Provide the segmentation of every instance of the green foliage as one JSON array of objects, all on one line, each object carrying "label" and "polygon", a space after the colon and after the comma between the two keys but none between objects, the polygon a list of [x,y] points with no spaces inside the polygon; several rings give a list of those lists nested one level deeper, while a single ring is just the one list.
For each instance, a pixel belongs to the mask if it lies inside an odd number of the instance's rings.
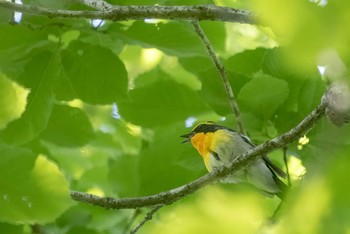
[{"label": "green foliage", "polygon": [[52,221],[72,204],[68,195],[68,184],[64,176],[59,170],[57,166],[42,156],[37,157],[28,149],[13,147],[3,144],[0,145],[1,158],[0,165],[0,175],[2,179],[1,184],[1,198],[0,203],[2,208],[0,215],[1,222],[16,223],[43,224]]},{"label": "green foliage", "polygon": [[[117,22],[104,22],[98,27],[94,27],[85,19],[53,19],[25,14],[18,26],[7,23],[12,12],[0,8],[0,162],[0,233],[29,233],[37,227],[45,233],[124,233],[141,221],[145,211],[109,210],[72,202],[68,190],[76,190],[115,198],[156,194],[190,182],[207,172],[201,159],[190,144],[182,144],[179,136],[190,131],[190,121],[213,120],[232,128],[237,128],[221,78],[200,39],[189,22],[160,20]],[[347,11],[349,4],[344,1],[330,1],[324,6],[319,6],[316,1],[299,0],[292,3],[270,0],[262,1],[214,1],[217,5],[244,6],[258,12],[266,26],[271,28],[210,21],[200,22],[212,45],[224,65],[240,109],[245,128],[251,139],[257,144],[283,133],[294,127],[319,103],[328,83],[341,75],[346,78],[350,62],[348,42],[349,36]],[[279,199],[267,199],[255,191],[240,185],[214,185],[159,211],[153,221],[147,223],[140,233],[252,233],[260,232],[277,233],[342,233],[350,230],[349,219],[350,191],[346,183],[349,166],[349,126],[337,129],[325,119],[308,134],[304,140],[290,145],[287,151],[294,189],[278,223],[267,226],[268,218],[276,207]],[[89,9],[78,2],[59,1],[27,0],[22,2],[57,9]],[[149,4],[182,5],[181,1],[149,1],[134,1],[134,5]],[[281,153],[275,151],[270,157],[279,165],[283,165]],[[213,1],[187,1],[185,5],[213,3]],[[328,66],[326,73],[321,75],[316,65]],[[114,1],[109,3],[127,5],[130,1]],[[306,169],[307,173],[299,186],[299,181]]]}]

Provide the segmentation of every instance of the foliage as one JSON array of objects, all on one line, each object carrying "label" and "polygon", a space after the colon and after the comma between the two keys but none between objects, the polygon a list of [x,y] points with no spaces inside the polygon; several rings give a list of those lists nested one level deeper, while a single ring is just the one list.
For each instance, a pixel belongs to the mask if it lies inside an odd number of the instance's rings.
[{"label": "foliage", "polygon": [[[49,233],[123,233],[143,219],[138,210],[108,210],[71,202],[69,190],[83,191],[102,196],[119,197],[150,195],[183,185],[206,173],[202,160],[190,145],[181,145],[179,136],[189,131],[194,121],[212,120],[235,129],[235,121],[219,75],[191,24],[183,21],[154,20],[119,22],[103,22],[98,28],[85,19],[58,19],[24,14],[19,24],[8,24],[12,12],[0,8],[0,184],[0,229],[2,233],[29,233],[36,228]],[[328,82],[345,75],[350,63],[348,42],[349,38],[347,10],[350,6],[346,1],[330,1],[323,6],[313,1],[299,0],[289,4],[278,1],[214,1],[218,5],[246,7],[262,14],[264,27],[220,22],[200,22],[227,70],[232,87],[237,98],[246,130],[254,142],[261,143],[292,128],[306,116],[320,101]],[[278,203],[278,198],[266,199],[255,191],[240,185],[220,185],[209,187],[170,206],[162,208],[152,222],[147,223],[140,233],[231,233],[235,230],[242,233],[255,233],[258,229],[276,233],[341,233],[350,230],[349,220],[350,190],[346,181],[350,163],[348,156],[350,152],[349,125],[338,129],[325,119],[307,135],[308,141],[300,141],[288,147],[289,164],[295,189],[291,192],[289,203],[285,206],[279,223],[268,226],[266,221]],[[87,9],[84,5],[65,1],[33,1],[22,1],[51,8],[72,9]],[[282,152],[273,152],[270,157],[283,168]],[[147,4],[159,4],[182,5],[181,1],[147,1]],[[321,75],[316,66],[327,66],[327,72]],[[305,166],[306,170],[302,185],[298,186]],[[191,1],[186,4],[199,4],[203,1]],[[143,0],[134,4],[146,4]],[[116,4],[120,1],[109,1]]]}]

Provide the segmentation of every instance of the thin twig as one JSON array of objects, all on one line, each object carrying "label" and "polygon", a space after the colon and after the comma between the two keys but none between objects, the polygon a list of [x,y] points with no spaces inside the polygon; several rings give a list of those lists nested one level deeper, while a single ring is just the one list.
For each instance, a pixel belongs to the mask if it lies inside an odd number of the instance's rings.
[{"label": "thin twig", "polygon": [[238,171],[239,170],[262,155],[265,155],[272,151],[286,146],[302,136],[307,132],[324,116],[327,103],[323,102],[307,116],[294,128],[282,135],[255,147],[247,152],[239,156],[231,163],[218,168],[194,181],[175,189],[149,196],[116,199],[108,197],[100,197],[87,193],[75,191],[70,191],[70,195],[74,200],[99,206],[109,209],[125,209],[141,207],[146,207],[158,205],[168,205],[188,195],[197,191],[207,185],[217,181],[225,177],[234,171]]},{"label": "thin twig", "polygon": [[220,60],[216,54],[214,49],[211,44],[208,38],[198,22],[199,21],[193,21],[192,23],[195,29],[195,30],[201,39],[207,50],[210,56],[210,57],[219,73],[225,88],[225,91],[228,97],[231,108],[233,112],[240,131],[240,133],[245,134],[245,133],[242,120],[241,120],[239,108],[235,97],[231,86],[228,79],[226,70],[225,69]]},{"label": "thin twig", "polygon": [[[75,18],[96,19],[118,21],[135,20],[156,19],[179,20],[206,20],[215,21],[236,22],[244,24],[255,24],[257,23],[254,16],[248,11],[231,8],[212,5],[177,6],[161,6],[157,5],[147,6],[132,6],[134,5],[127,6],[109,5],[105,8],[103,6],[103,10],[91,11],[63,10],[50,9],[32,5],[12,3],[4,0],[0,0],[0,8],[3,8],[29,14],[46,16],[52,18]],[[91,1],[85,0],[85,3]],[[113,6],[112,9],[108,7]]]},{"label": "thin twig", "polygon": [[121,233],[127,234],[125,233],[129,233],[129,231],[131,227],[131,226],[139,215],[140,213],[141,215],[141,210],[140,208],[136,208],[129,219],[128,218],[127,224],[126,224],[123,232]]},{"label": "thin twig", "polygon": [[130,234],[134,234],[148,221],[152,219],[154,214],[162,207],[163,207],[162,205],[158,205],[154,207],[153,208],[153,209],[148,212],[145,216],[143,220],[131,230]]},{"label": "thin twig", "polygon": [[287,180],[288,187],[291,187],[292,186],[291,182],[289,169],[288,165],[287,154],[287,147],[284,147],[283,150],[283,157],[284,163],[286,168]]}]

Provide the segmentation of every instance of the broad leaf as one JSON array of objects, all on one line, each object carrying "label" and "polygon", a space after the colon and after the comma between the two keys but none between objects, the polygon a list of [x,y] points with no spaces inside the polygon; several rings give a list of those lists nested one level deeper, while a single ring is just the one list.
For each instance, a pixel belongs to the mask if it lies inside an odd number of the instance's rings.
[{"label": "broad leaf", "polygon": [[47,35],[41,30],[31,30],[25,26],[4,24],[6,25],[0,25],[0,30],[2,35],[7,35],[0,37],[0,70],[4,73],[17,76],[23,69],[23,67],[30,58],[26,57],[30,52],[37,48],[42,47],[48,44]]},{"label": "broad leaf", "polygon": [[161,125],[175,121],[180,121],[184,120],[188,117],[205,112],[207,108],[199,98],[196,92],[171,80],[162,80],[156,82],[151,86],[141,88],[130,91],[130,99],[124,102],[118,104],[121,116],[136,124],[147,126]]},{"label": "broad leaf", "polygon": [[10,122],[15,119],[19,118],[24,111],[26,103],[26,96],[28,95],[28,91],[14,82],[10,81],[4,74],[0,73],[0,104],[1,108],[0,117],[0,130],[4,127]]},{"label": "broad leaf", "polygon": [[[138,165],[139,189],[139,195],[148,195],[153,194],[170,189],[178,187],[193,180],[206,173],[204,164],[201,157],[192,146],[191,144],[180,144],[184,140],[179,136],[188,133],[188,129],[184,129],[184,122],[177,122],[154,129],[154,136],[153,140],[149,145],[145,145],[144,149],[140,154],[140,160]],[[184,160],[189,164],[183,165]]]},{"label": "broad leaf", "polygon": [[32,140],[40,134],[45,129],[52,109],[53,97],[52,89],[54,80],[58,75],[60,71],[59,67],[57,54],[47,52],[43,52],[32,58],[32,61],[25,66],[24,71],[18,78],[18,82],[31,90],[27,101],[26,109],[21,118],[10,123],[4,131],[3,137],[7,142],[15,144],[22,144]]},{"label": "broad leaf", "polygon": [[133,25],[120,36],[123,37],[126,43],[140,45],[147,48],[156,48],[163,51],[165,53],[170,55],[182,57],[195,56],[205,56],[207,55],[204,47],[201,42],[192,25],[188,23],[171,21],[172,22],[152,24],[139,21],[135,21]]},{"label": "broad leaf", "polygon": [[238,96],[238,100],[242,109],[253,113],[263,120],[267,120],[272,117],[277,108],[285,101],[288,96],[289,92],[288,85],[285,81],[263,74],[259,74],[242,88]]},{"label": "broad leaf", "polygon": [[94,46],[76,41],[69,45],[69,47],[63,52],[62,61],[64,67],[65,73],[70,80],[74,89],[78,95],[83,101],[93,104],[105,104],[112,103],[119,99],[125,97],[127,88],[127,74],[124,66],[120,59],[108,49],[98,46]]},{"label": "broad leaf", "polygon": [[27,149],[21,148],[17,148],[2,144],[0,144],[0,195],[1,193],[0,205],[2,208],[0,211],[0,221],[12,223],[27,223],[32,224],[36,223],[41,224],[54,221],[59,215],[71,205],[71,201],[68,192],[68,184],[63,174],[58,170],[57,166],[42,156],[37,157]]},{"label": "broad leaf", "polygon": [[263,62],[264,55],[265,55],[267,50],[263,48],[258,48],[254,50],[247,50],[241,53],[235,55],[231,57],[225,62],[225,66],[227,69],[236,73],[240,73],[248,75],[251,75],[260,70]]},{"label": "broad leaf", "polygon": [[62,146],[80,146],[86,144],[93,136],[93,129],[91,124],[87,116],[82,110],[78,108],[65,105],[55,105],[52,112],[50,119],[48,123],[47,129],[43,132],[42,137],[47,140]]}]

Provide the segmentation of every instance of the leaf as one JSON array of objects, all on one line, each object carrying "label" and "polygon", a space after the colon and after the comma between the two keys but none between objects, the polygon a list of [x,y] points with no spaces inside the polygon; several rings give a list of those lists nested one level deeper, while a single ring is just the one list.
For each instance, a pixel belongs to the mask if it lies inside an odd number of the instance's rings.
[{"label": "leaf", "polygon": [[14,82],[10,81],[4,74],[0,73],[0,104],[1,108],[0,117],[0,130],[7,125],[7,124],[15,119],[19,118],[24,111],[26,103],[26,98],[28,94],[28,90],[18,85]]},{"label": "leaf", "polygon": [[147,23],[139,21],[135,21],[130,28],[120,35],[124,39],[126,43],[139,45],[143,47],[150,48],[156,48],[162,51],[167,54],[174,56],[184,57],[195,56],[207,56],[205,49],[196,33],[193,31],[193,26],[188,23],[171,21],[166,23],[161,22],[156,24]]},{"label": "leaf", "polygon": [[117,194],[122,197],[134,196],[139,193],[139,177],[138,172],[139,158],[137,155],[133,155],[123,154],[118,157],[110,162],[109,167],[110,167],[109,172],[108,178],[110,185]]},{"label": "leaf", "polygon": [[257,72],[261,69],[263,61],[264,55],[265,55],[267,50],[264,48],[258,48],[254,50],[247,50],[241,53],[235,55],[231,57],[225,62],[225,66],[227,69],[236,73],[241,73],[247,75],[251,75]]},{"label": "leaf", "polygon": [[127,89],[127,73],[124,65],[117,56],[107,49],[99,46],[94,46],[77,41],[73,41],[63,53],[62,58],[62,62],[64,67],[65,73],[70,80],[72,85],[81,100],[93,104],[108,104],[125,97]]},{"label": "leaf", "polygon": [[54,87],[54,91],[55,97],[57,100],[70,101],[74,99],[78,98],[78,96],[74,89],[72,84],[70,80],[65,73],[65,72],[62,68],[59,78],[55,80],[53,85]]},{"label": "leaf", "polygon": [[[232,113],[230,106],[229,100],[225,90],[222,79],[219,74],[217,70],[212,67],[211,69],[204,72],[199,73],[199,78],[202,83],[202,87],[199,93],[200,97],[216,112],[220,115],[224,116]],[[234,93],[236,96],[240,89],[249,79],[249,78],[243,75],[236,73],[228,72],[227,75],[229,79],[229,83],[235,85],[233,88]]]},{"label": "leaf", "polygon": [[[188,129],[184,129],[184,122],[179,122],[154,128],[154,137],[152,142],[147,147],[146,144],[140,155],[138,166],[139,195],[148,195],[157,193],[178,187],[193,180],[206,173],[204,169],[205,167],[201,158],[193,147],[189,144],[180,144],[184,140],[179,136],[188,133]],[[191,162],[192,164],[188,164],[187,167],[182,166],[184,161]],[[200,168],[198,168],[198,163],[192,163],[194,162],[200,162]]]},{"label": "leaf", "polygon": [[28,150],[23,148],[14,148],[0,143],[0,195],[1,193],[0,205],[2,208],[0,211],[0,221],[4,222],[15,223],[42,224],[52,222],[65,210],[72,204],[68,191],[68,184],[63,174],[58,170],[57,166],[42,156],[37,157]]},{"label": "leaf", "polygon": [[191,116],[205,112],[207,108],[199,98],[196,92],[183,85],[177,83],[171,80],[161,80],[154,83],[150,86],[143,87],[138,89],[131,90],[129,95],[130,99],[118,104],[121,116],[126,119],[127,119],[135,124],[146,126],[150,126],[166,124],[175,121],[182,121]]},{"label": "leaf", "polygon": [[[40,30],[30,30],[27,26],[17,25],[2,24],[0,27],[1,34],[6,36],[0,37],[0,70],[7,74],[11,74],[11,78],[18,75],[22,71],[23,67],[29,58],[25,58],[25,56],[35,49],[42,47],[49,44],[47,37],[44,31]],[[31,55],[30,59],[33,57]]]},{"label": "leaf", "polygon": [[285,81],[263,74],[259,74],[242,88],[238,96],[238,102],[240,103],[240,107],[246,111],[252,112],[260,118],[264,120],[271,118],[274,113],[279,106],[284,103],[289,93],[288,85]]},{"label": "leaf", "polygon": [[118,36],[120,33],[124,31],[125,30],[120,29],[122,26],[116,22],[111,23],[111,25],[107,22],[106,21],[104,26],[97,29],[93,29],[89,28],[90,29],[80,30],[81,34],[79,39],[83,42],[89,44],[94,45],[101,46],[110,50],[115,54],[118,55],[123,50],[124,46],[124,44]]},{"label": "leaf", "polygon": [[23,74],[20,75],[17,81],[24,86],[31,89],[27,101],[26,110],[20,118],[10,123],[4,131],[3,133],[3,137],[6,142],[13,144],[22,144],[32,140],[40,134],[45,129],[50,116],[53,102],[53,97],[52,88],[53,82],[60,72],[58,64],[58,58],[57,54],[47,52],[43,52],[32,58],[32,61],[25,66]]},{"label": "leaf", "polygon": [[8,233],[19,234],[24,232],[23,227],[24,226],[17,225],[13,225],[6,223],[0,223],[0,230],[4,233]]},{"label": "leaf", "polygon": [[78,108],[65,105],[55,105],[54,107],[46,129],[42,134],[43,138],[58,145],[65,146],[80,146],[86,144],[94,135],[92,126],[87,116],[82,110]]}]

